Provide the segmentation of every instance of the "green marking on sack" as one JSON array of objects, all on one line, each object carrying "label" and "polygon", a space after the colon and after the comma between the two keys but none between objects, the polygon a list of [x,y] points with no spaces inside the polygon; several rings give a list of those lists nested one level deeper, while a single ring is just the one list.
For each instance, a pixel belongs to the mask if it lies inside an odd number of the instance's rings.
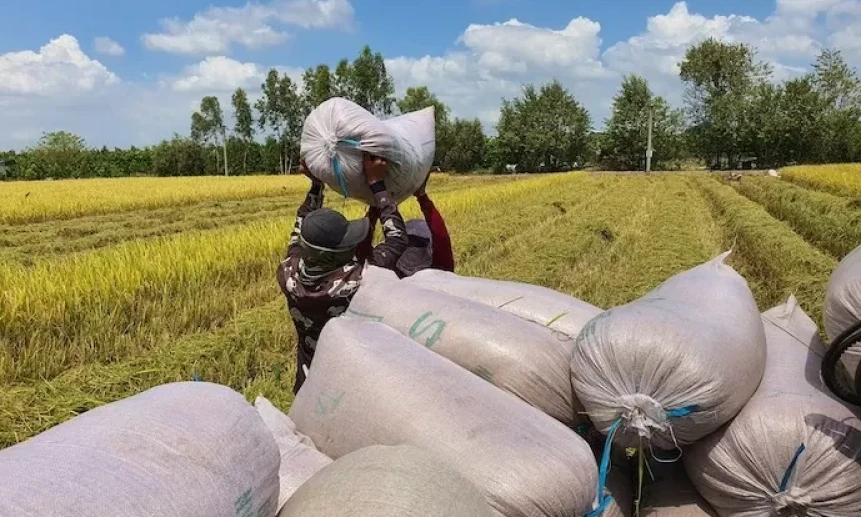
[{"label": "green marking on sack", "polygon": [[347,312],[361,318],[370,320],[378,322],[383,322],[383,317],[367,313],[363,313],[352,309],[348,307]]},{"label": "green marking on sack", "polygon": [[492,382],[493,374],[486,368],[482,366],[479,366],[472,370],[471,372],[489,382]]},{"label": "green marking on sack", "polygon": [[428,348],[432,348],[439,339],[446,326],[446,322],[438,319],[431,322],[421,328],[419,328],[425,320],[432,316],[434,314],[430,311],[425,313],[414,322],[409,331],[409,337],[419,342],[419,338],[433,328],[431,335],[426,339],[424,344]]},{"label": "green marking on sack", "polygon": [[579,346],[583,340],[589,339],[594,336],[597,324],[600,320],[604,319],[610,316],[613,310],[609,310],[599,314],[587,323],[582,330],[578,336],[576,342],[577,346]]},{"label": "green marking on sack", "polygon": [[560,319],[568,314],[568,312],[562,312],[556,316],[551,319],[551,320],[547,322],[545,326],[549,327]]},{"label": "green marking on sack", "polygon": [[340,394],[334,397],[328,395],[324,393],[320,394],[317,399],[316,412],[322,416],[327,416],[336,410],[339,406],[346,392],[341,392]]},{"label": "green marking on sack", "polygon": [[248,488],[234,503],[235,511],[235,515],[238,517],[252,517],[252,510],[251,506],[252,494],[252,489]]},{"label": "green marking on sack", "polygon": [[510,304],[520,300],[524,298],[524,296],[519,296],[517,297],[502,304],[503,305],[498,306],[498,308],[502,308]]}]

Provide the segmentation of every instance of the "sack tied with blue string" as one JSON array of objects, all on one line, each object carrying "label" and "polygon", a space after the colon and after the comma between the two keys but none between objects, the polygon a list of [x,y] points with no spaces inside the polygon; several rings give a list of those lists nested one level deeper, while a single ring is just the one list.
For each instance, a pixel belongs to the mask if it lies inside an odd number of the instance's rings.
[{"label": "sack tied with blue string", "polygon": [[816,325],[804,312],[793,297],[788,302],[763,314],[769,354],[764,377],[754,396],[734,420],[717,433],[693,445],[685,454],[685,465],[692,481],[703,496],[725,517],[769,517],[775,515],[846,516],[861,515],[861,422],[855,413],[830,394],[819,376],[821,358],[825,351]]},{"label": "sack tied with blue string", "polygon": [[[725,262],[728,252],[715,259],[672,277],[650,293],[626,305],[604,312],[589,322],[579,334],[571,363],[571,379],[576,394],[597,429],[612,436],[619,446],[644,448],[665,459],[678,459],[682,446],[693,443],[715,431],[737,414],[755,391],[763,374],[766,353],[764,330],[756,304],[747,282]],[[665,455],[658,450],[675,451]]]},{"label": "sack tied with blue string", "polygon": [[332,98],[322,103],[309,114],[304,123],[300,146],[300,154],[312,175],[340,194],[369,203],[374,203],[374,197],[368,186],[362,170],[362,151],[384,158],[389,165],[385,181],[388,189],[398,203],[413,195],[425,180],[433,163],[435,152],[435,129],[434,108],[428,108],[386,120],[381,120],[357,104],[344,98]]},{"label": "sack tied with blue string", "polygon": [[421,448],[475,485],[488,501],[495,517],[583,517],[592,506],[596,494],[597,470],[593,454],[586,442],[567,427],[549,416],[380,323],[352,320],[339,317],[330,321],[323,329],[308,379],[296,397],[289,414],[300,432],[311,438],[320,451],[336,460],[371,445],[410,445]]}]

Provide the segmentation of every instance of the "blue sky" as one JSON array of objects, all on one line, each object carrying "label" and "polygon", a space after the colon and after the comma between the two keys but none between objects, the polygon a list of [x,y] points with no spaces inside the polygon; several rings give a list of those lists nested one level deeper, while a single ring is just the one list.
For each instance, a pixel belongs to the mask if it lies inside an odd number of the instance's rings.
[{"label": "blue sky", "polygon": [[31,146],[43,131],[66,129],[81,133],[91,145],[147,145],[176,132],[186,133],[191,110],[203,95],[217,94],[227,107],[230,92],[241,85],[254,96],[264,73],[274,66],[298,78],[301,69],[321,62],[334,63],[342,57],[353,57],[364,43],[383,53],[400,93],[408,86],[426,85],[452,107],[455,116],[478,117],[492,132],[501,98],[515,96],[523,83],[560,79],[591,112],[596,126],[601,127],[622,75],[632,73],[646,75],[655,90],[680,105],[682,88],[677,76],[677,64],[687,46],[710,36],[757,45],[762,58],[774,64],[776,80],[803,73],[822,47],[837,46],[856,65],[861,63],[861,0],[687,0],[608,0],[602,1],[450,0],[395,2],[376,0],[263,0],[248,2],[228,0],[123,2],[100,0],[5,1],[2,6],[3,30],[0,40],[0,128],[0,148]]}]

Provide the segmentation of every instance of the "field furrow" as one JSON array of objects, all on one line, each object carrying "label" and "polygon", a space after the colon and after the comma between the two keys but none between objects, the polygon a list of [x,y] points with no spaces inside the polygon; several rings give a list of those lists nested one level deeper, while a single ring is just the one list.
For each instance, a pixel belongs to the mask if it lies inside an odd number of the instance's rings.
[{"label": "field furrow", "polygon": [[772,217],[763,207],[739,194],[734,188],[711,177],[697,177],[691,181],[702,191],[718,221],[724,230],[725,246],[734,248],[729,261],[750,283],[761,309],[766,310],[783,302],[791,293],[797,297],[805,310],[818,323],[821,319],[821,310],[827,281],[836,264],[832,258],[808,243],[787,224]]},{"label": "field furrow", "polygon": [[856,200],[849,199],[827,193],[809,190],[793,184],[765,177],[746,177],[738,185],[738,190],[746,197],[760,204],[774,217],[786,222],[810,243],[839,260],[861,244],[861,204]]}]

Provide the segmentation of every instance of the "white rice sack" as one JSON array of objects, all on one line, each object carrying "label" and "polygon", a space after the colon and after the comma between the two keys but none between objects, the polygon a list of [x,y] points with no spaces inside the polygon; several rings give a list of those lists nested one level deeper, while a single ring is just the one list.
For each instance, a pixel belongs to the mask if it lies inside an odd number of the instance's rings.
[{"label": "white rice sack", "polygon": [[295,491],[314,474],[333,461],[317,450],[309,438],[296,431],[295,425],[289,417],[278,409],[265,397],[258,396],[254,403],[259,415],[273,436],[278,447],[281,459],[279,473],[279,482],[280,486],[278,507],[279,511]]},{"label": "white rice sack", "polygon": [[428,453],[414,446],[403,445],[399,446],[371,446],[346,455],[311,478],[290,500],[278,517],[492,517],[493,513],[485,499],[474,485]]},{"label": "white rice sack", "polygon": [[534,322],[576,338],[586,323],[603,311],[588,303],[548,288],[524,283],[463,276],[440,270],[426,269],[404,280],[423,288],[456,296],[501,309],[521,318]]},{"label": "white rice sack", "polygon": [[768,358],[764,377],[755,395],[735,419],[720,431],[693,445],[685,454],[685,464],[691,479],[700,492],[723,517],[769,517],[775,515],[848,516],[861,514],[861,422],[853,412],[831,396],[823,386],[819,376],[821,358],[824,352],[816,324],[803,312],[793,297],[788,302],[763,314],[768,344]]},{"label": "white rice sack", "polygon": [[0,515],[12,517],[94,517],[260,517],[275,515],[279,493],[279,452],[272,435],[253,407],[239,394],[224,386],[200,382],[162,385],[132,397],[97,408],[0,452]]},{"label": "white rice sack", "polygon": [[412,196],[425,180],[433,162],[435,151],[435,129],[434,108],[428,108],[383,121],[353,102],[343,98],[332,98],[322,103],[308,115],[305,121],[301,139],[300,154],[312,175],[346,197],[350,197],[370,203],[374,203],[374,197],[367,184],[363,171],[362,151],[384,158],[390,163],[385,182],[395,201],[400,202]]},{"label": "white rice sack", "polygon": [[[854,331],[861,323],[861,246],[844,258],[832,274],[829,280],[826,292],[823,315],[824,328],[831,345],[845,333]],[[852,344],[841,356],[838,365],[842,366],[837,375],[839,385],[834,387],[840,390],[840,386],[849,385],[843,388],[857,397],[861,397],[861,393],[855,393],[858,384],[859,366],[861,362],[861,341]]]},{"label": "white rice sack", "polygon": [[694,442],[715,431],[738,413],[756,389],[762,376],[766,354],[764,330],[757,307],[746,281],[725,263],[727,254],[671,278],[645,296],[626,305],[604,312],[588,323],[578,337],[571,366],[571,378],[577,397],[585,407],[595,426],[604,433],[615,434],[615,441],[623,446],[637,447],[641,440],[657,449],[674,450]]},{"label": "white rice sack", "polygon": [[337,318],[327,324],[320,337],[308,379],[298,394],[289,413],[299,431],[310,437],[322,452],[335,459],[371,445],[412,445],[423,449],[473,483],[483,494],[498,517],[566,517],[586,515],[594,502],[597,483],[597,469],[592,452],[583,439],[562,424],[513,396],[502,391],[444,358],[414,343],[382,324]]},{"label": "white rice sack", "polygon": [[571,337],[517,317],[502,310],[447,294],[428,290],[399,279],[392,271],[371,266],[366,270],[361,287],[351,302],[347,317],[381,322],[504,390],[515,395],[564,423],[572,426],[587,422],[583,408],[574,396],[570,380],[570,360],[575,341]]}]

